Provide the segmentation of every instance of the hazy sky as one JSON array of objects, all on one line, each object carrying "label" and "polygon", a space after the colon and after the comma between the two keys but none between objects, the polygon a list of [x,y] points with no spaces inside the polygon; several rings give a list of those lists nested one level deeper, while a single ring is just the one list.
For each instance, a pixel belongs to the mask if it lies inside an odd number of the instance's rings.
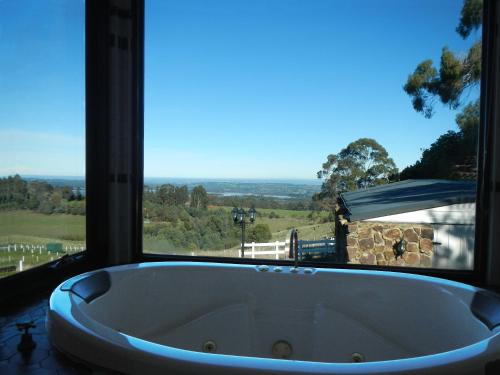
[{"label": "hazy sky", "polygon": [[[413,111],[409,97],[401,89],[407,77],[422,59],[431,58],[438,61],[442,47],[446,45],[455,51],[466,51],[479,34],[464,42],[455,31],[462,0],[343,0],[264,0],[192,1],[146,0],[145,111],[145,176],[248,178],[313,178],[329,153],[336,153],[350,142],[361,137],[372,137],[381,143],[401,168],[416,161],[422,150],[447,130],[456,128],[454,121],[456,113],[439,105],[430,121]],[[5,0],[0,3],[0,174],[84,175],[84,4],[79,0],[23,1]],[[469,93],[471,98],[478,94],[476,90]]]}]

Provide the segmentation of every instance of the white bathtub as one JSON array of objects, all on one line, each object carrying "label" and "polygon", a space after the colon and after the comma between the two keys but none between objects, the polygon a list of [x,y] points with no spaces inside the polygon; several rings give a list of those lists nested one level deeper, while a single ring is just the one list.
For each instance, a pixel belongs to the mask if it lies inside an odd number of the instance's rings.
[{"label": "white bathtub", "polygon": [[[57,288],[51,296],[47,322],[50,338],[58,349],[74,357],[102,368],[133,374],[435,374],[485,374],[498,370],[500,354],[500,303],[496,296],[467,285],[434,278],[387,272],[301,268],[298,273],[292,273],[289,267],[267,267],[202,263],[164,262],[114,267],[88,273],[71,279]],[[288,359],[274,359],[278,355]]]}]

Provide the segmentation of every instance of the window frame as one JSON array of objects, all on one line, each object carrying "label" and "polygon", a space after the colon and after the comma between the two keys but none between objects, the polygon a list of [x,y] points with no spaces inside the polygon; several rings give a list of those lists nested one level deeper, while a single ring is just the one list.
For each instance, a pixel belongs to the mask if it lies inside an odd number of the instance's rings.
[{"label": "window frame", "polygon": [[[485,286],[486,274],[487,250],[491,251],[492,247],[488,247],[489,226],[489,216],[490,188],[492,184],[491,175],[492,162],[489,157],[494,147],[492,132],[495,107],[494,100],[494,93],[495,59],[494,52],[496,44],[496,39],[493,32],[496,28],[495,16],[498,3],[494,0],[485,0],[483,8],[482,43],[482,74],[480,84],[480,123],[477,152],[478,157],[477,176],[475,231],[474,254],[474,268],[470,270],[458,270],[388,266],[378,266],[355,264],[339,264],[315,261],[301,261],[300,266],[320,268],[373,270],[380,271],[409,273],[442,278],[478,286]],[[293,260],[281,260],[202,256],[174,255],[169,254],[143,253],[142,246],[137,260],[141,262],[170,261],[197,262],[212,262],[236,264],[261,264],[285,266],[293,265]],[[143,220],[143,214],[141,209],[139,220]]]},{"label": "window frame", "polygon": [[[50,288],[54,287],[69,277],[82,273],[96,267],[90,263],[89,252],[88,245],[85,250],[81,252],[59,258],[55,260],[12,275],[0,278],[0,306],[7,306],[11,303],[16,303],[19,298],[28,298],[39,293],[44,293]],[[88,8],[86,5],[84,17],[85,33],[87,32],[89,20],[88,13]],[[85,54],[89,47],[92,48],[91,43],[88,43],[88,35],[86,35]],[[86,156],[89,151],[88,143],[86,144],[85,150]],[[86,119],[88,115],[88,109],[86,109]],[[85,169],[89,170],[88,163]],[[88,228],[86,228],[86,234],[88,234]],[[88,140],[88,134],[85,139]],[[85,62],[85,70],[87,65]]]},{"label": "window frame", "polygon": [[[58,260],[0,279],[0,303],[16,300],[20,295],[28,295],[41,291],[46,292],[67,278],[77,274],[114,264],[110,261],[113,251],[109,245],[110,221],[109,211],[106,207],[106,198],[109,194],[108,167],[99,157],[106,154],[107,146],[110,141],[108,96],[112,80],[107,70],[109,62],[101,57],[108,55],[110,48],[106,37],[109,30],[113,0],[86,0],[85,9],[86,133],[86,227],[87,251],[67,257],[67,261]],[[489,210],[492,195],[498,187],[493,181],[494,148],[500,149],[500,144],[494,144],[494,123],[496,119],[496,79],[498,38],[495,34],[498,1],[485,0],[483,9],[482,48],[481,107],[478,155],[478,172],[476,198],[476,217],[474,270],[425,269],[421,268],[377,266],[354,264],[338,264],[314,261],[302,261],[301,266],[338,269],[357,269],[409,273],[443,278],[478,286],[487,287],[487,263],[492,251],[497,251],[490,239],[491,215],[500,215]],[[132,119],[135,129],[132,135],[133,141],[128,151],[133,155],[134,164],[131,182],[131,206],[129,228],[133,233],[131,240],[134,249],[127,263],[140,262],[174,261],[193,262],[213,262],[235,264],[261,264],[289,266],[294,262],[289,260],[278,260],[205,256],[188,256],[144,253],[142,248],[143,224],[142,197],[143,190],[144,106],[144,0],[133,0],[127,17],[133,18],[133,28],[131,36],[131,57],[134,68],[131,77],[131,84],[133,109],[127,113]],[[500,261],[492,267],[500,272]]]}]

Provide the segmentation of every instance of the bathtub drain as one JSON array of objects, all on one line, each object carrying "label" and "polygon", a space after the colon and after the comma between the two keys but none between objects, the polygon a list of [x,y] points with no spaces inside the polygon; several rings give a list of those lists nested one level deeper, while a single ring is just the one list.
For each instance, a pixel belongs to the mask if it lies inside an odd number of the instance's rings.
[{"label": "bathtub drain", "polygon": [[217,348],[215,341],[211,340],[206,340],[208,341],[204,342],[202,348],[203,352],[210,353],[215,353]]}]

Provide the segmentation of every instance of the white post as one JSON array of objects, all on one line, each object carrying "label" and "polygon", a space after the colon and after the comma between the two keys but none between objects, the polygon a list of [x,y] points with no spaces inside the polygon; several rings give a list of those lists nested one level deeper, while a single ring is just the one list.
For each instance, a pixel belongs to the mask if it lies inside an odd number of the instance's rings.
[{"label": "white post", "polygon": [[279,257],[279,243],[277,240],[275,243],[275,248],[276,254],[275,259],[277,259],[278,261]]},{"label": "white post", "polygon": [[251,245],[251,254],[252,258],[255,258],[255,242],[252,242]]},{"label": "white post", "polygon": [[10,244],[7,245],[8,252],[10,252]]},{"label": "white post", "polygon": [[20,260],[19,263],[19,271],[23,271],[23,260]]},{"label": "white post", "polygon": [[[14,246],[14,251],[17,251],[17,247],[15,243]],[[24,248],[23,251],[24,253]]]}]

